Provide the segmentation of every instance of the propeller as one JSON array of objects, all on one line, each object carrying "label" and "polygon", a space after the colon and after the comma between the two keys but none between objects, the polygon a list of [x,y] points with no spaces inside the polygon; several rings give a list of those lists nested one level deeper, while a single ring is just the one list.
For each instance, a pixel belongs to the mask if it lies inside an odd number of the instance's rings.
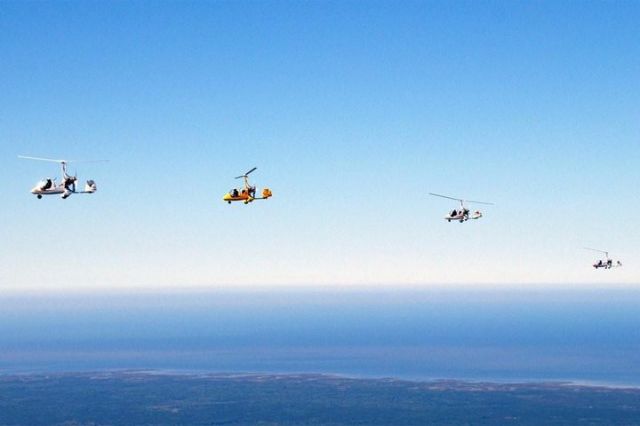
[{"label": "propeller", "polygon": [[244,178],[245,178],[251,173],[257,169],[257,167],[254,167],[243,175],[235,177],[235,179]]}]

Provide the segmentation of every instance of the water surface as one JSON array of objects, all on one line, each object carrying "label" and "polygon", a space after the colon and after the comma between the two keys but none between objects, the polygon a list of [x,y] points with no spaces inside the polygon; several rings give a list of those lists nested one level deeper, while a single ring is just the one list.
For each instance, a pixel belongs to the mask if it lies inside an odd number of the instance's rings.
[{"label": "water surface", "polygon": [[419,290],[397,289],[371,290],[293,290],[278,289],[231,291],[166,291],[157,293],[12,295],[0,296],[0,372],[75,371],[113,369],[159,369],[222,372],[290,372],[335,373],[353,376],[423,379],[444,378],[503,381],[555,380],[640,385],[640,290],[504,290]]}]

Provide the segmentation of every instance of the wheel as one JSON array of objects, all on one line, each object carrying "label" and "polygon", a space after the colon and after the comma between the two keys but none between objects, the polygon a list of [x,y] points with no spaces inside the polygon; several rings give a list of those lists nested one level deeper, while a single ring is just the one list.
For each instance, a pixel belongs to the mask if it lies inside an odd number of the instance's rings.
[{"label": "wheel", "polygon": [[458,222],[462,223],[465,221],[462,219]]},{"label": "wheel", "polygon": [[40,194],[38,194],[37,197],[38,199],[42,199],[42,195]]},{"label": "wheel", "polygon": [[228,204],[231,204],[231,201],[228,201]]}]

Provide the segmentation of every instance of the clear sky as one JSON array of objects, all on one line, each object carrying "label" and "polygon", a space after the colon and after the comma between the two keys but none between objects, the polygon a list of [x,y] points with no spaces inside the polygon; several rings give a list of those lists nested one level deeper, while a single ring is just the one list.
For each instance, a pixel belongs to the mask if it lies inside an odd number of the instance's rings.
[{"label": "clear sky", "polygon": [[[330,2],[0,2],[0,178],[5,185],[0,216],[0,285],[3,290],[185,287],[361,285],[578,285],[640,284],[639,208],[640,157],[640,2]],[[74,159],[108,158],[110,163],[77,165],[79,178],[97,180],[97,195],[38,200],[28,192],[39,178],[59,175],[57,165],[16,159],[17,154]],[[248,206],[224,204],[220,197],[237,182],[233,178],[256,165],[252,183],[273,189],[274,198]],[[456,203],[428,196],[428,191],[494,202],[481,221],[446,224],[442,218]],[[618,270],[595,271],[589,266],[598,255],[581,249],[584,245],[607,249],[626,266]]]}]

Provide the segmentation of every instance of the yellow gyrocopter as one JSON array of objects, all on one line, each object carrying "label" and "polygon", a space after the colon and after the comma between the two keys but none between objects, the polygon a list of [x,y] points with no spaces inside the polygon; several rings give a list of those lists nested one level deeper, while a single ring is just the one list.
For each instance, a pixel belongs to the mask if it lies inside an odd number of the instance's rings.
[{"label": "yellow gyrocopter", "polygon": [[256,200],[267,199],[271,197],[273,192],[268,188],[264,188],[262,192],[262,197],[255,197],[256,190],[255,186],[251,186],[248,181],[248,175],[257,169],[257,167],[254,167],[243,175],[235,177],[237,179],[244,178],[244,189],[238,189],[234,188],[224,195],[223,200],[230,204],[234,201],[242,201],[247,204]]}]

